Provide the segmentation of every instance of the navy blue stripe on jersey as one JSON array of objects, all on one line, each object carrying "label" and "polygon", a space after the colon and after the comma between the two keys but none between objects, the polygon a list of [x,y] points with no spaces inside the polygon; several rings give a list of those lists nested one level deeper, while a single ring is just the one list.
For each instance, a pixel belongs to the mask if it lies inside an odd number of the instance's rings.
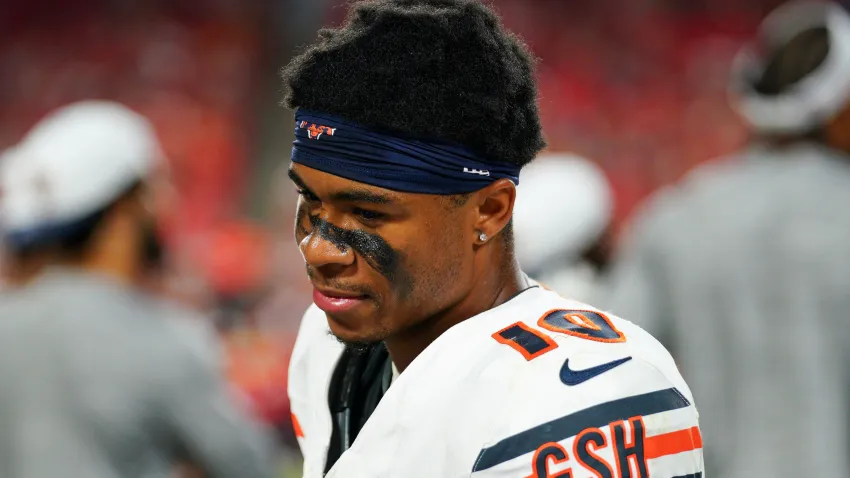
[{"label": "navy blue stripe on jersey", "polygon": [[673,478],[702,478],[703,475],[702,472],[697,472],[697,473],[686,475],[678,476]]},{"label": "navy blue stripe on jersey", "polygon": [[558,442],[579,434],[583,430],[590,428],[598,428],[620,420],[627,420],[633,417],[644,416],[684,408],[691,404],[676,388],[662,390],[603,403],[545,423],[502,440],[492,446],[482,449],[471,472],[482,471],[534,451],[543,443]]},{"label": "navy blue stripe on jersey", "polygon": [[553,349],[557,348],[557,344],[553,340],[542,333],[532,329],[521,322],[517,322],[493,334],[493,338],[499,342],[510,346],[521,353],[527,360],[531,360]]}]

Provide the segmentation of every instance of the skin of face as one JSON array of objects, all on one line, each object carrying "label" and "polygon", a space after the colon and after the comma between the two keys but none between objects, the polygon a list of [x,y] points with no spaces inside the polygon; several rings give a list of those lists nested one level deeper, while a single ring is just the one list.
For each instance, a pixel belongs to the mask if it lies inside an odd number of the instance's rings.
[{"label": "skin of face", "polygon": [[349,298],[341,309],[323,307],[320,298],[315,303],[326,312],[331,332],[341,341],[352,344],[374,343],[412,330],[453,308],[466,299],[474,287],[477,275],[475,232],[488,220],[475,200],[460,205],[445,196],[397,192],[356,182],[294,163],[288,172],[299,193],[294,236],[306,263],[307,273],[317,292],[324,296]]}]

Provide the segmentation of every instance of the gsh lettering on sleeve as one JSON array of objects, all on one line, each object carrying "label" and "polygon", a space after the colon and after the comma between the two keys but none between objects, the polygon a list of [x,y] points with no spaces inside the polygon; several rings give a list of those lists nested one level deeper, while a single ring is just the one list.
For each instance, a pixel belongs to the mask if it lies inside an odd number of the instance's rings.
[{"label": "gsh lettering on sleeve", "polygon": [[575,437],[571,456],[559,443],[546,443],[537,449],[532,460],[532,473],[525,478],[572,478],[574,471],[583,477],[587,471],[597,478],[649,478],[646,461],[645,428],[641,417],[634,417],[627,422],[619,421],[608,426],[612,444],[609,444],[605,431],[598,428],[591,428],[584,430]]}]

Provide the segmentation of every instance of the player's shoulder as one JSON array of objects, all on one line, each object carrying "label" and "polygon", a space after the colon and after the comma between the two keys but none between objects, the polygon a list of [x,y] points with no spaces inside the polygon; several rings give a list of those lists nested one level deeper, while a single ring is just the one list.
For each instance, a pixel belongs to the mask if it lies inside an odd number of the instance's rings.
[{"label": "player's shoulder", "polygon": [[519,369],[516,373],[526,375],[529,371],[546,370],[568,358],[577,363],[595,359],[631,357],[633,360],[649,364],[658,369],[666,376],[679,376],[672,357],[656,339],[635,324],[591,305],[564,297],[541,286],[527,291],[503,305],[470,320],[468,325],[449,337],[453,348],[462,343],[476,342],[478,360],[491,363],[497,361]]},{"label": "player's shoulder", "polygon": [[571,300],[555,298],[544,312],[525,317],[497,331],[491,336],[496,344],[486,348],[489,361],[510,384],[502,398],[508,408],[514,403],[538,403],[538,413],[531,414],[530,419],[569,409],[579,410],[585,408],[664,390],[670,391],[666,396],[679,403],[678,396],[689,404],[693,401],[689,388],[680,374],[673,358],[660,342],[638,326],[624,319],[586,304]]},{"label": "player's shoulder", "polygon": [[[602,467],[586,451],[599,451],[607,445],[610,456],[596,453],[615,470],[619,454],[630,452],[636,442],[651,449],[635,451],[644,465],[664,470],[665,460],[646,465],[650,459],[662,457],[673,451],[661,448],[666,439],[681,439],[682,451],[691,452],[674,459],[686,474],[701,471],[701,439],[698,435],[698,416],[690,390],[680,375],[671,356],[658,341],[634,324],[588,305],[560,297],[549,291],[538,291],[524,303],[527,313],[504,309],[504,320],[490,319],[492,331],[486,340],[476,345],[477,357],[468,367],[467,387],[455,392],[452,399],[458,409],[470,409],[473,403],[487,403],[487,414],[469,414],[469,420],[479,420],[486,415],[486,422],[465,424],[488,428],[486,445],[481,450],[473,470],[485,476],[516,476],[510,473],[545,471],[549,458],[556,464],[577,453],[584,461],[571,464],[602,472]],[[543,455],[541,469],[536,460]]]},{"label": "player's shoulder", "polygon": [[498,307],[453,327],[429,347],[411,367],[415,375],[434,381],[449,373],[463,377],[460,384],[470,384],[454,392],[458,401],[473,401],[482,399],[477,395],[487,393],[491,401],[503,401],[507,404],[532,401],[541,396],[549,397],[544,401],[562,409],[561,398],[572,406],[581,407],[660,389],[675,388],[690,401],[690,393],[671,356],[659,342],[644,330],[628,321],[583,303],[565,298],[542,288],[533,288]]}]

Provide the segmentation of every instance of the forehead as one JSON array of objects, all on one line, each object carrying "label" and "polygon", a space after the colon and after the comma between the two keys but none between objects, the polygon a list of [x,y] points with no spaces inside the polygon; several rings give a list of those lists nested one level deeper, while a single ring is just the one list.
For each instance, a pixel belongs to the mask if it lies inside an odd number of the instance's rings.
[{"label": "forehead", "polygon": [[290,167],[290,178],[299,186],[307,188],[313,193],[321,197],[334,195],[337,199],[368,202],[379,204],[407,204],[419,202],[429,197],[429,195],[399,192],[355,181],[327,173],[299,164],[293,163]]}]

